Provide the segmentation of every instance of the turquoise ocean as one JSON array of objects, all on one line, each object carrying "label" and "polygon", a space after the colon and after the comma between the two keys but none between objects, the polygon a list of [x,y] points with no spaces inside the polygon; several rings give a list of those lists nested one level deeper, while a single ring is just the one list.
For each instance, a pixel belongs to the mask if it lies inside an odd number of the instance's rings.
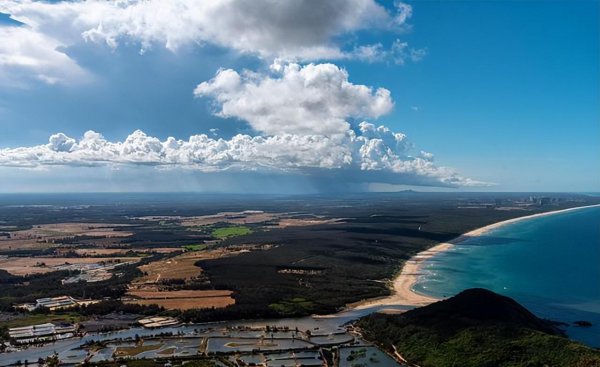
[{"label": "turquoise ocean", "polygon": [[[424,264],[423,273],[414,288],[417,292],[438,297],[451,296],[466,288],[483,287],[515,299],[540,317],[570,324],[563,328],[571,338],[594,347],[600,347],[600,206],[525,220],[505,225],[491,231],[482,236],[466,240],[451,250],[433,257]],[[591,327],[572,326],[573,321],[583,320],[593,322]]]}]

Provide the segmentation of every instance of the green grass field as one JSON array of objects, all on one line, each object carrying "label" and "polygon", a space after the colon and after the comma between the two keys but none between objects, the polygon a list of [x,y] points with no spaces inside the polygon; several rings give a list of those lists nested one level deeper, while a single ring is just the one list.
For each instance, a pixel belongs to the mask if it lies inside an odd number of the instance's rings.
[{"label": "green grass field", "polygon": [[245,226],[234,226],[232,227],[227,227],[217,228],[212,231],[212,236],[219,239],[223,239],[233,237],[246,235],[254,232],[249,228]]}]

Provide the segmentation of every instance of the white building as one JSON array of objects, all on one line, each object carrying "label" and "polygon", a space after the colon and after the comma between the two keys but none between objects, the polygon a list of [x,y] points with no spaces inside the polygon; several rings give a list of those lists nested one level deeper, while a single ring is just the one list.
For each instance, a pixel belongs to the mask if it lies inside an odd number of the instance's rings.
[{"label": "white building", "polygon": [[8,330],[10,338],[15,340],[16,344],[22,344],[40,342],[51,341],[73,337],[76,331],[76,327],[71,324],[62,324],[44,323],[46,324],[41,324],[22,327],[10,328]]},{"label": "white building", "polygon": [[59,309],[74,307],[78,304],[77,300],[69,296],[62,296],[58,297],[46,298],[36,299],[36,308],[44,307],[52,311]]},{"label": "white building", "polygon": [[180,323],[177,319],[170,317],[162,317],[158,316],[156,317],[152,317],[144,318],[137,321],[145,328],[156,328],[172,326],[178,325]]}]

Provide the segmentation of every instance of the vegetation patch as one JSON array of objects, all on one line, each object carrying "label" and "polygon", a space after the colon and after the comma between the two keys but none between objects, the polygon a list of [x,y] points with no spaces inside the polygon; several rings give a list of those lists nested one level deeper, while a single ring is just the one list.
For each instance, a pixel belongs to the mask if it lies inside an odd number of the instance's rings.
[{"label": "vegetation patch", "polygon": [[144,352],[156,350],[161,348],[163,344],[159,344],[145,345],[141,344],[136,346],[128,347],[123,347],[121,346],[117,347],[114,353],[114,357],[133,357],[139,354]]},{"label": "vegetation patch", "polygon": [[212,236],[219,239],[223,239],[240,236],[247,235],[253,232],[249,227],[243,226],[233,226],[229,227],[225,227],[217,228],[212,231]]},{"label": "vegetation patch", "polygon": [[311,313],[315,308],[313,302],[300,297],[296,297],[289,300],[285,300],[275,303],[269,305],[270,308],[275,311],[281,315],[303,315]]},{"label": "vegetation patch", "polygon": [[593,349],[572,341],[565,337],[548,322],[538,318],[510,298],[500,296],[489,291],[475,289],[465,291],[450,299],[398,315],[374,314],[360,320],[357,325],[363,330],[363,336],[386,349],[391,353],[398,353],[410,363],[426,367],[448,367],[453,366],[476,367],[531,367],[538,366],[569,367],[600,366],[600,351]]},{"label": "vegetation patch", "polygon": [[67,313],[62,313],[58,314],[54,313],[46,314],[28,314],[24,317],[11,320],[2,323],[11,328],[15,327],[19,327],[39,324],[50,323],[70,323],[74,324],[85,320],[87,318],[76,312],[69,312]]},{"label": "vegetation patch", "polygon": [[201,251],[206,249],[208,245],[204,244],[189,244],[191,245],[187,245],[183,246],[184,249],[188,251]]},{"label": "vegetation patch", "polygon": [[358,350],[353,350],[351,351],[349,356],[345,359],[348,361],[353,361],[356,359],[365,358],[366,356],[366,348],[362,348]]}]

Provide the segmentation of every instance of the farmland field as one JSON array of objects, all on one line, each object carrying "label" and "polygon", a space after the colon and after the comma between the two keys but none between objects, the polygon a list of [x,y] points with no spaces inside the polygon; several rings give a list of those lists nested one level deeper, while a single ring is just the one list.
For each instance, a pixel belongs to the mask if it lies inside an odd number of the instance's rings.
[{"label": "farmland field", "polygon": [[137,297],[144,299],[170,299],[193,298],[200,298],[221,297],[230,296],[232,292],[227,290],[188,290],[166,291],[135,290],[128,293],[129,295]]},{"label": "farmland field", "polygon": [[134,284],[142,284],[155,283],[161,280],[179,279],[188,280],[200,276],[202,272],[201,268],[194,264],[200,260],[203,260],[222,257],[227,255],[229,251],[222,249],[188,253],[150,263],[139,267],[144,274],[144,276],[134,281]]},{"label": "farmland field", "polygon": [[196,289],[185,289],[185,287],[211,287],[209,281],[203,275],[203,270],[196,264],[201,260],[207,260],[231,256],[250,251],[253,247],[247,246],[223,248],[214,250],[190,252],[146,264],[139,267],[144,276],[135,279],[129,286],[127,296],[131,298],[125,303],[141,305],[156,305],[173,310],[180,310],[210,308],[220,308],[236,304],[231,290]]},{"label": "farmland field", "polygon": [[191,290],[161,291],[134,290],[127,294],[131,296],[138,297],[139,299],[127,301],[127,303],[142,305],[146,305],[155,304],[163,307],[166,309],[173,309],[184,310],[198,308],[220,308],[235,304],[235,301],[231,296],[232,292],[227,290]]},{"label": "farmland field", "polygon": [[126,230],[128,225],[123,224],[83,223],[53,223],[49,224],[42,224],[31,226],[31,228],[18,230],[11,230],[7,232],[5,236],[0,236],[0,250],[36,248],[52,247],[53,244],[71,240],[72,238],[79,237],[103,239],[109,243],[118,242],[122,239],[130,236],[134,233]]},{"label": "farmland field", "polygon": [[243,226],[236,226],[232,227],[226,227],[214,229],[212,233],[212,236],[217,238],[222,239],[239,236],[247,235],[253,232],[250,228]]}]

